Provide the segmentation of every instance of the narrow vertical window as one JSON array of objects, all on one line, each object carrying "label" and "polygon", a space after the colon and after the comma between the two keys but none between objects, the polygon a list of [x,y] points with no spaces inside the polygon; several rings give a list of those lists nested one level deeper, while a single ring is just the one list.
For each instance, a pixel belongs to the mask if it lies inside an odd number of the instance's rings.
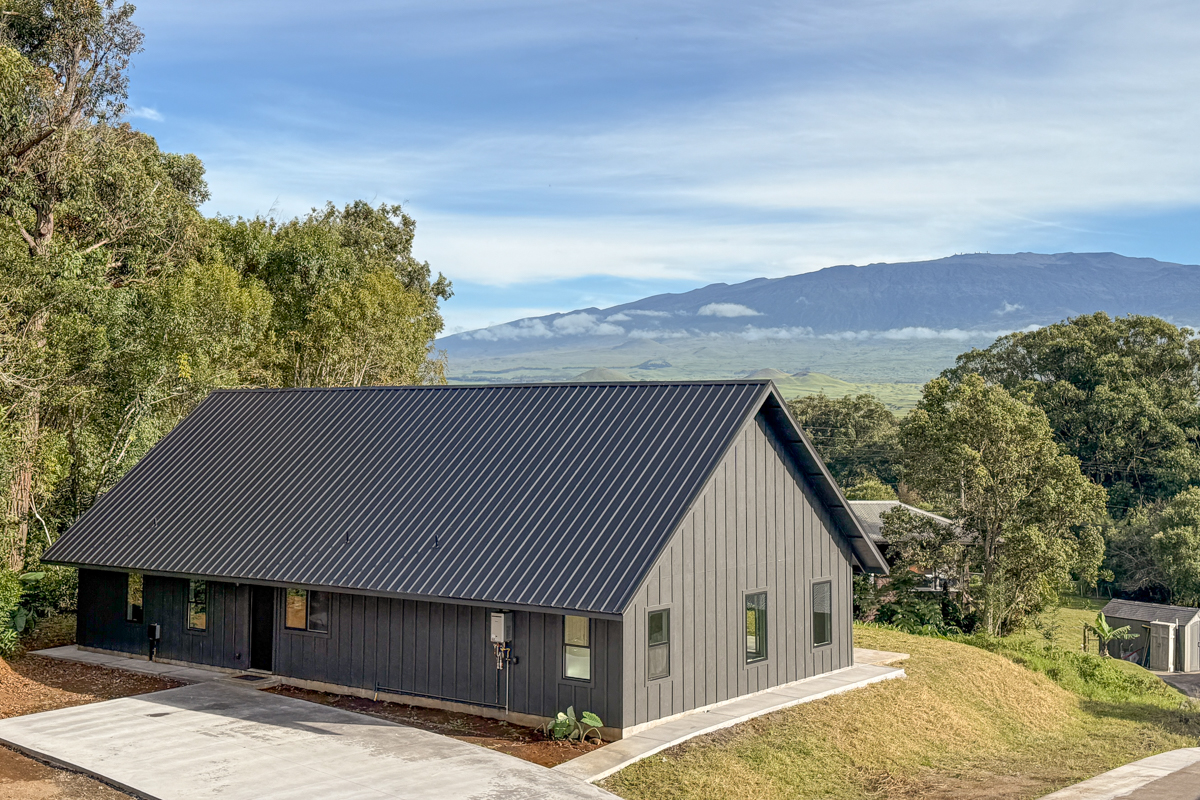
[{"label": "narrow vertical window", "polygon": [[573,679],[591,681],[590,621],[587,617],[575,616],[564,616],[564,676]]},{"label": "narrow vertical window", "polygon": [[832,639],[832,614],[831,585],[828,581],[813,584],[812,606],[813,610],[813,646],[819,646],[831,643]]},{"label": "narrow vertical window", "polygon": [[308,594],[308,630],[316,632],[329,632],[329,592],[311,591]]},{"label": "narrow vertical window", "polygon": [[143,574],[130,571],[127,575],[127,592],[126,601],[127,621],[141,623],[144,617],[143,610]]},{"label": "narrow vertical window", "polygon": [[766,659],[768,654],[767,635],[767,592],[759,592],[745,595],[745,604],[746,620],[745,624],[746,646],[746,663],[752,663]]},{"label": "narrow vertical window", "polygon": [[650,680],[668,677],[670,673],[670,655],[669,642],[670,614],[669,610],[657,610],[648,612],[648,653],[647,658],[648,676]]},{"label": "narrow vertical window", "polygon": [[187,625],[189,630],[196,631],[206,631],[207,625],[208,586],[206,580],[188,580],[187,609]]},{"label": "narrow vertical window", "polygon": [[307,630],[308,622],[308,592],[303,589],[288,588],[286,594],[285,617],[285,628],[296,630]]}]

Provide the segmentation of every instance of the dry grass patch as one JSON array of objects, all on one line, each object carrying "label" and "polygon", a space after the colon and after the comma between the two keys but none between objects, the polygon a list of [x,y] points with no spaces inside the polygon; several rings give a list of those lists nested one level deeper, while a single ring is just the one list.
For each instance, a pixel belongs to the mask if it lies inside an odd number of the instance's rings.
[{"label": "dry grass patch", "polygon": [[1127,762],[1165,750],[1196,745],[1200,729],[1200,715],[1184,706],[1185,698],[1165,687],[1132,699],[1114,700],[1083,697],[1059,686],[1051,678],[1000,655],[967,644],[863,627],[855,631],[857,645],[912,654],[904,666],[910,676],[768,715],[728,731],[694,740],[622,771],[607,781],[607,788],[628,798],[726,797],[731,798],[1031,798]]}]

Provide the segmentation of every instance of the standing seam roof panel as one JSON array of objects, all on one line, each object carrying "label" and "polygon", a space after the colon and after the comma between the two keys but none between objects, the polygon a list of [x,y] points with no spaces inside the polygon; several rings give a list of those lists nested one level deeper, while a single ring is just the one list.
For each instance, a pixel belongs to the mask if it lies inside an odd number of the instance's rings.
[{"label": "standing seam roof panel", "polygon": [[770,386],[764,380],[696,383],[565,384],[476,387],[380,387],[337,390],[225,390],[214,392],[56,543],[45,558],[61,563],[487,602],[619,614],[745,420],[758,411]]}]

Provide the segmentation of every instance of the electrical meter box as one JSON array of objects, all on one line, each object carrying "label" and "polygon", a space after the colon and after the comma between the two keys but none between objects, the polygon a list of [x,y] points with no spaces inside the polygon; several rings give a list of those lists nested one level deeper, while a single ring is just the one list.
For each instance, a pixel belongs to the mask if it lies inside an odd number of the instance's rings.
[{"label": "electrical meter box", "polygon": [[510,612],[492,612],[490,616],[491,623],[490,628],[491,633],[490,638],[490,642],[502,644],[513,641],[513,614]]}]

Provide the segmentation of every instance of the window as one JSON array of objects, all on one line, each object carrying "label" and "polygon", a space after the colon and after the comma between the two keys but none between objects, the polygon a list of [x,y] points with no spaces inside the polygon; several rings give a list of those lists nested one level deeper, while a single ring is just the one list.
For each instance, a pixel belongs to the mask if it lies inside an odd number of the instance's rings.
[{"label": "window", "polygon": [[828,581],[813,584],[813,646],[818,646],[830,644],[832,640],[832,618],[831,585]]},{"label": "window", "polygon": [[575,616],[564,616],[564,677],[572,679],[587,681],[591,681],[590,632],[590,622],[587,617]]},{"label": "window", "polygon": [[138,623],[143,622],[143,577],[141,573],[131,572],[127,574],[127,586],[126,601],[127,621]]},{"label": "window", "polygon": [[307,591],[302,589],[296,589],[288,588],[286,594],[285,619],[285,627],[294,630],[307,630],[308,615],[307,598]]},{"label": "window", "polygon": [[670,673],[669,621],[669,610],[658,610],[648,612],[648,654],[647,658],[648,678],[652,680],[667,677]]},{"label": "window", "polygon": [[767,659],[767,592],[759,592],[745,595],[746,607],[746,660],[748,664]]},{"label": "window", "polygon": [[305,630],[317,632],[328,632],[329,604],[328,593],[290,588],[286,592],[285,613],[285,628],[293,630]]},{"label": "window", "polygon": [[188,583],[187,606],[187,626],[190,631],[205,631],[207,627],[208,581],[192,579]]},{"label": "window", "polygon": [[308,599],[308,630],[316,632],[329,632],[329,596],[328,592],[310,591]]}]

